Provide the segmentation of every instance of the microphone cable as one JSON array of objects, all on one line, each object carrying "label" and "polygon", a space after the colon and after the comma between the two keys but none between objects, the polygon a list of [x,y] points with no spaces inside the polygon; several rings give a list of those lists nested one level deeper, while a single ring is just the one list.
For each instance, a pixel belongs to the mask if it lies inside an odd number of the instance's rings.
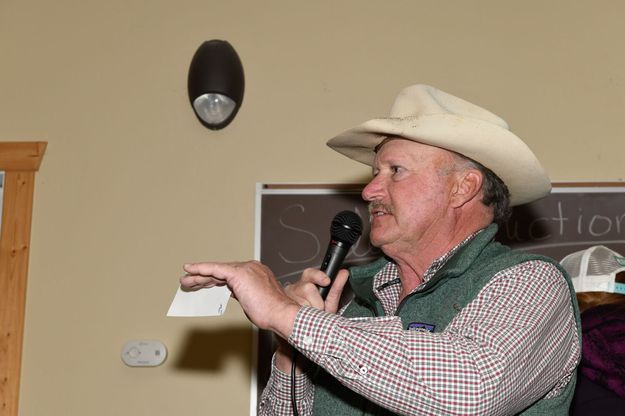
[{"label": "microphone cable", "polygon": [[297,358],[299,354],[298,350],[292,347],[292,353],[291,376],[291,399],[293,414],[294,416],[298,416],[297,404],[296,395],[296,366]]}]

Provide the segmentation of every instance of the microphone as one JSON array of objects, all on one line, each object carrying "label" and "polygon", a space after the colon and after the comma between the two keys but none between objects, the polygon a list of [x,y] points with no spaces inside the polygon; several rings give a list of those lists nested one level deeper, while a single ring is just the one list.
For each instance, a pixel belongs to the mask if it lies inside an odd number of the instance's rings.
[{"label": "microphone", "polygon": [[[351,211],[341,211],[333,218],[330,228],[330,234],[331,238],[327,250],[320,268],[320,270],[324,272],[333,280],[338,272],[350,248],[358,239],[362,232],[362,222],[360,217],[355,213]],[[319,288],[322,298],[325,300],[332,283],[328,286]]]}]

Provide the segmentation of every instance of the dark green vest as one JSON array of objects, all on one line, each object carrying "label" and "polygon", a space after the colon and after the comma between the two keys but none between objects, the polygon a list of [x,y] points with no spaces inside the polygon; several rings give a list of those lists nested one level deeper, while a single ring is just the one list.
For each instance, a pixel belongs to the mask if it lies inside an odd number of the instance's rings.
[{"label": "dark green vest", "polygon": [[[461,309],[471,302],[496,273],[509,267],[531,260],[541,260],[556,264],[567,278],[576,316],[579,331],[580,325],[578,308],[573,287],[566,273],[554,260],[544,257],[511,250],[493,240],[497,230],[497,225],[491,225],[468,243],[460,248],[435,275],[431,278],[421,290],[408,296],[400,305],[396,314],[401,317],[404,329],[412,322],[435,324],[434,332],[442,332]],[[370,415],[389,415],[393,414],[345,387],[322,369],[318,369],[313,378],[316,388],[313,414],[317,416]],[[342,315],[349,317],[380,316],[384,315],[382,306],[372,292],[373,277],[388,262],[383,258],[369,265],[350,269],[350,281],[355,297]],[[525,415],[566,415],[574,392],[575,379],[573,379],[562,394],[550,400],[540,400],[521,413]]]}]

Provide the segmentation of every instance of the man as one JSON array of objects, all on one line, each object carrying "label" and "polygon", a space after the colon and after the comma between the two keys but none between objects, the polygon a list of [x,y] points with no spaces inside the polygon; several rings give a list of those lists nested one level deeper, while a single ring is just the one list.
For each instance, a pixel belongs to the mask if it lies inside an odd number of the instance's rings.
[{"label": "man", "polygon": [[[373,119],[328,141],[330,147],[373,168],[373,177],[361,194],[370,203],[371,241],[386,257],[370,265],[350,269],[349,280],[356,297],[337,315],[338,299],[349,273],[341,271],[324,303],[315,287],[329,285],[329,278],[319,270],[307,269],[298,283],[283,291],[268,268],[256,262],[226,264],[208,263],[185,265],[184,288],[197,288],[227,283],[252,323],[269,330],[298,350],[305,359],[299,360],[294,401],[299,414],[331,415],[374,414],[449,415],[533,414],[550,415],[567,414],[575,382],[575,369],[580,357],[579,318],[570,282],[554,260],[515,252],[493,241],[498,222],[505,221],[509,205],[518,205],[546,196],[551,183],[531,150],[509,130],[504,120],[480,107],[429,86],[417,85],[404,89],[396,99],[389,118]],[[291,353],[283,340],[274,357],[272,374],[259,406],[259,414],[290,414],[293,406],[290,390]]]}]

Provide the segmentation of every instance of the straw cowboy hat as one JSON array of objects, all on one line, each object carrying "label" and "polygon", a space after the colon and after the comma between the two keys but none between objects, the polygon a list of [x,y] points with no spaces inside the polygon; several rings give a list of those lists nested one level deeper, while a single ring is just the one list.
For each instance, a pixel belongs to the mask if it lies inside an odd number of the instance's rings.
[{"label": "straw cowboy hat", "polygon": [[372,166],[374,157],[374,149],[385,137],[394,136],[453,151],[478,162],[493,171],[507,186],[510,192],[510,204],[513,206],[527,203],[546,196],[551,190],[550,180],[534,154],[524,142],[509,130],[507,123],[496,115],[478,106],[428,85],[418,84],[403,89],[396,98],[389,117],[372,119],[333,138],[327,142],[328,146],[350,158]]}]

